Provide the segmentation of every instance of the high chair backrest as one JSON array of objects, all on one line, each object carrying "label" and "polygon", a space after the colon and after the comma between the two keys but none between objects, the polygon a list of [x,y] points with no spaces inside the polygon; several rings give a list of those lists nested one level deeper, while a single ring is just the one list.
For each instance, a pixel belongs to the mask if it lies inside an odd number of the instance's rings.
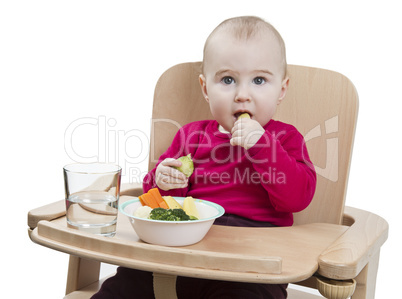
[{"label": "high chair backrest", "polygon": [[[311,160],[317,172],[317,186],[315,195],[309,207],[303,211],[295,214],[295,225],[307,223],[322,222],[340,224],[342,220],[350,164],[358,109],[358,97],[355,89],[350,80],[341,74],[329,70],[293,65],[288,65],[288,72],[290,79],[290,85],[285,98],[279,106],[274,119],[294,125],[304,136]],[[175,134],[181,126],[196,120],[212,119],[208,104],[203,97],[199,83],[198,77],[201,72],[201,62],[178,64],[166,71],[160,78],[155,88],[149,162],[149,169],[154,168],[159,156],[169,147]]]}]

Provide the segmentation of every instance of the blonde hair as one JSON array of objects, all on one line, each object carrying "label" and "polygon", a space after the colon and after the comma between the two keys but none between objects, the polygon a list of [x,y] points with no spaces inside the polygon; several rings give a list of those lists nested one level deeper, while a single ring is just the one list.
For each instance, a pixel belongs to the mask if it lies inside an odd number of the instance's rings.
[{"label": "blonde hair", "polygon": [[206,51],[210,41],[215,34],[223,29],[229,30],[229,32],[239,39],[244,39],[246,40],[251,38],[262,32],[263,30],[267,30],[273,34],[277,40],[280,48],[282,58],[283,74],[284,79],[287,74],[286,50],[284,41],[279,32],[269,23],[262,19],[258,17],[252,16],[242,16],[228,19],[219,24],[211,33],[208,37],[205,43],[203,53],[203,57],[202,70],[204,70],[205,56],[206,58]]}]

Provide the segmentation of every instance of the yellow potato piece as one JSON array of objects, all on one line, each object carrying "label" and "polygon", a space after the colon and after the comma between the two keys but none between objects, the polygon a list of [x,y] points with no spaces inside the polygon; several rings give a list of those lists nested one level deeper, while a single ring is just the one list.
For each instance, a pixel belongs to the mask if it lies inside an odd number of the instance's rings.
[{"label": "yellow potato piece", "polygon": [[238,118],[238,119],[245,118],[250,118],[250,115],[248,113],[245,113],[241,114]]},{"label": "yellow potato piece", "polygon": [[183,204],[183,208],[187,215],[197,217],[195,218],[200,219],[198,211],[195,204],[195,199],[191,197],[186,197],[184,200]]},{"label": "yellow potato piece", "polygon": [[183,209],[183,207],[171,196],[163,196],[163,198],[170,210],[171,209]]}]

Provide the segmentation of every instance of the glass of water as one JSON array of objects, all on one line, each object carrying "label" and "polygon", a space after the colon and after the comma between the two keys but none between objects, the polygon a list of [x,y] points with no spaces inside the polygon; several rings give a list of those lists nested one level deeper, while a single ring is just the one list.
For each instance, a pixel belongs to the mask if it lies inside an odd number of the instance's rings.
[{"label": "glass of water", "polygon": [[80,230],[106,236],[114,236],[116,231],[117,218],[118,214],[118,206],[121,177],[121,167],[115,164],[103,163],[95,163],[81,164],[77,163],[67,165],[63,168],[64,176],[66,207],[66,216],[68,226]]}]

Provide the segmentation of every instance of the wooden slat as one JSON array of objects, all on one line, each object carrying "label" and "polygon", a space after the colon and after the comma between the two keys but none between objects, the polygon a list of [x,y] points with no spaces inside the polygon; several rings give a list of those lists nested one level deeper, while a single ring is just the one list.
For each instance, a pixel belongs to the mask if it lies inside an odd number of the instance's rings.
[{"label": "wooden slat", "polygon": [[105,280],[109,278],[111,275],[108,276],[103,278],[83,288],[70,293],[65,296],[64,299],[86,299],[91,298],[91,296],[98,292],[98,291]]},{"label": "wooden slat", "polygon": [[81,289],[98,281],[99,280],[100,266],[100,262],[95,260],[90,260],[81,258],[77,256],[70,255],[69,263],[69,267],[67,279],[66,290],[66,295],[74,291]]}]

